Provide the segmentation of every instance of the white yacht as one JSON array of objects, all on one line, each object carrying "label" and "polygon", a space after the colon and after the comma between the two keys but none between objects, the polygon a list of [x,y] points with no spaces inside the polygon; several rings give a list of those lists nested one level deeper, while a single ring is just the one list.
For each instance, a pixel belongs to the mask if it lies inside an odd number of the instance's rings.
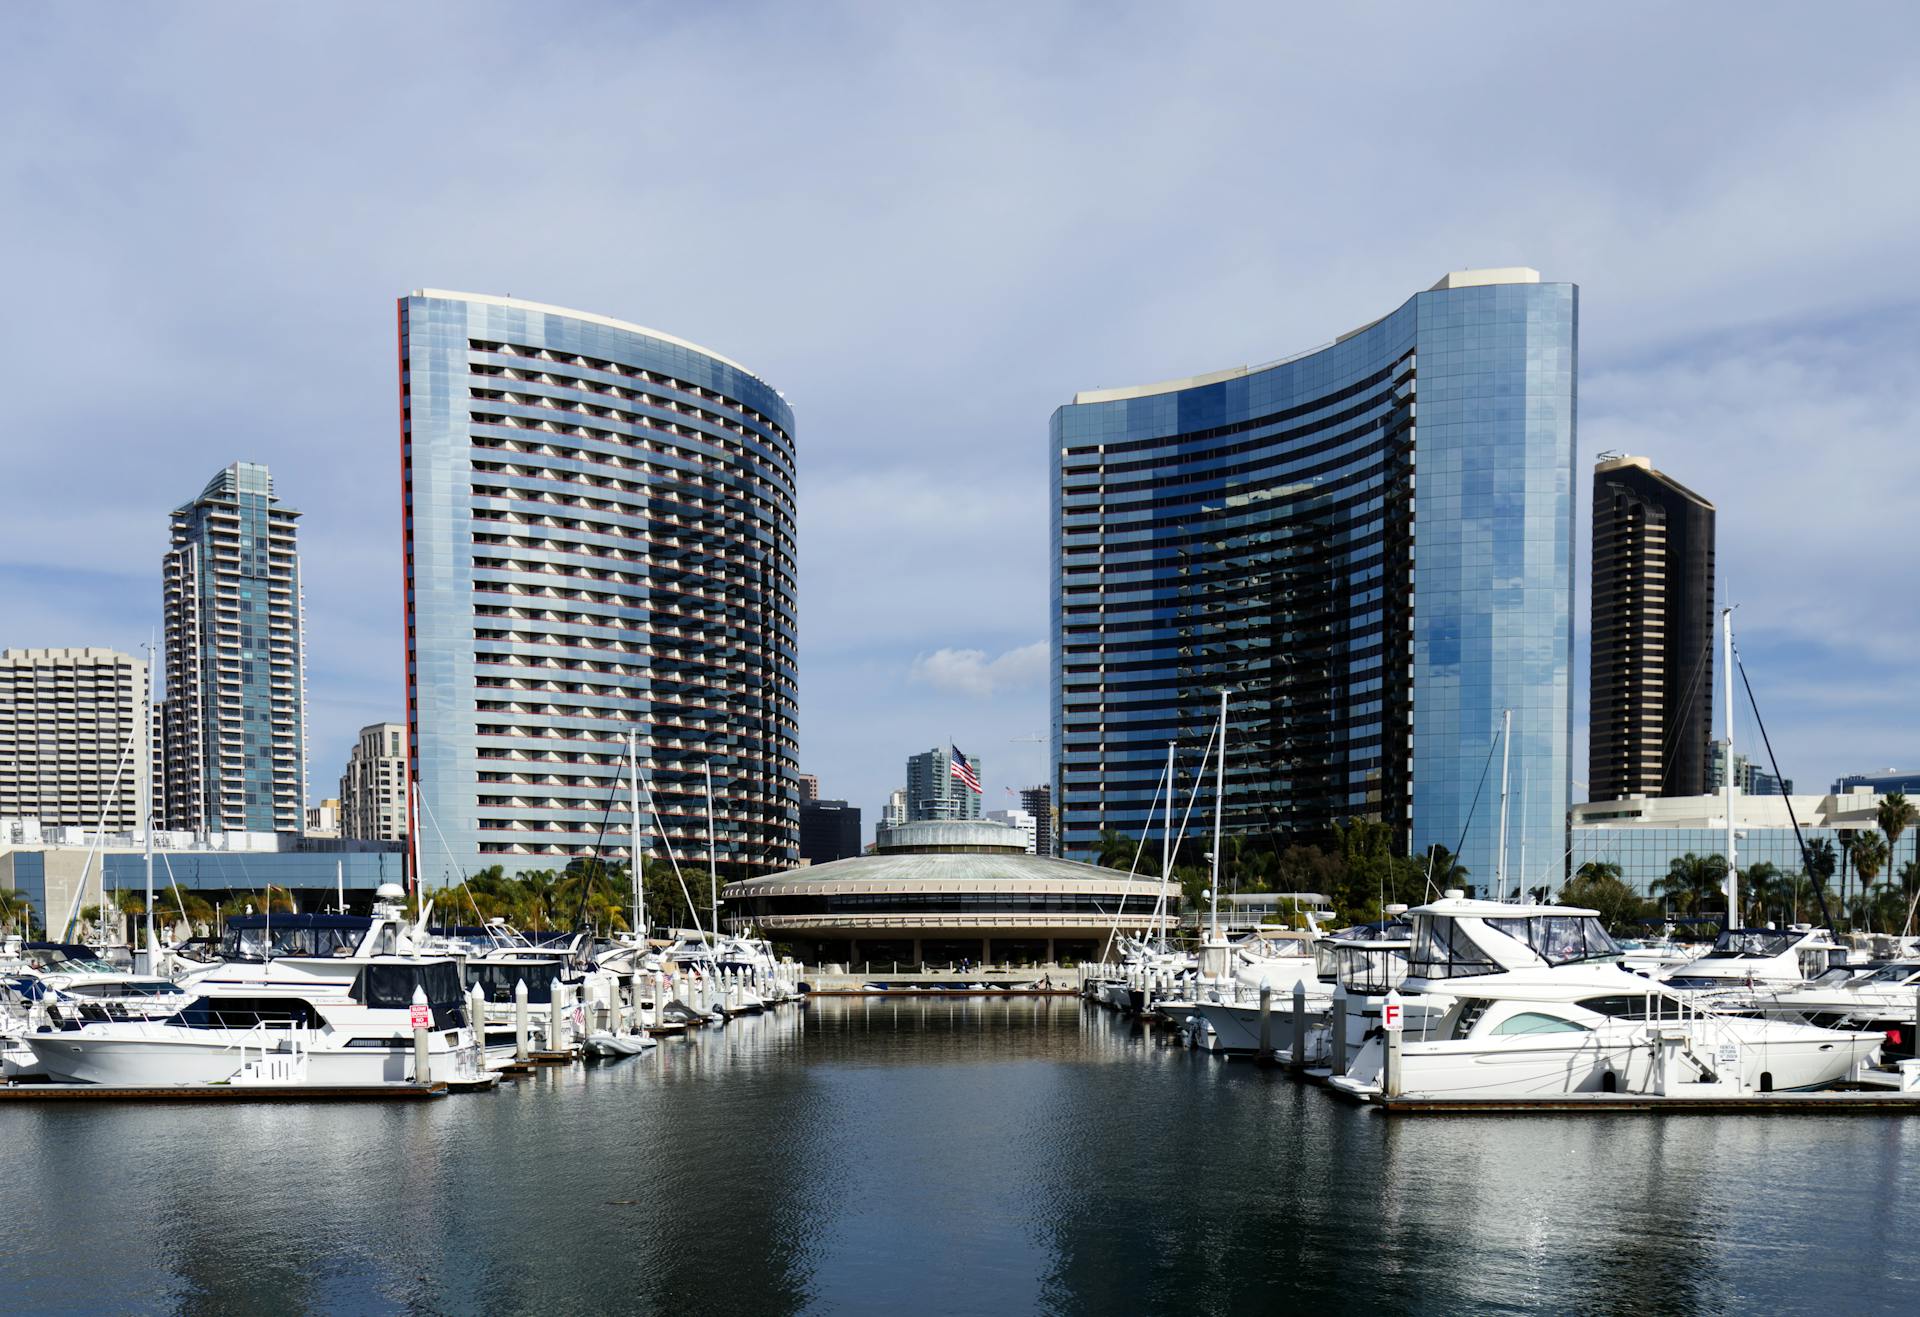
[{"label": "white yacht", "polygon": [[172,981],[153,975],[131,973],[97,958],[91,948],[78,944],[35,942],[22,946],[18,971],[0,980],[0,991],[15,1008],[11,1013],[27,1018],[30,1028],[90,1021],[164,1018],[184,1007],[192,996]]},{"label": "white yacht", "polygon": [[42,1029],[24,1037],[42,1073],[61,1081],[137,1087],[245,1082],[274,1060],[293,1062],[288,1079],[316,1085],[362,1085],[414,1081],[415,1041],[411,1018],[416,992],[424,994],[430,1011],[429,1052],[431,1068],[441,1077],[472,1066],[474,1050],[457,966],[452,960],[378,955],[361,960],[342,993],[318,982],[303,990],[284,983],[216,987],[199,992],[181,1011],[164,1020],[126,1020]]},{"label": "white yacht", "polygon": [[1908,958],[1863,970],[1837,969],[1806,985],[1755,996],[1751,1004],[1760,1014],[1779,1019],[1795,1019],[1829,1028],[1883,1029],[1888,1035],[1887,1056],[1917,1056],[1915,1032],[1920,1012],[1920,958]]},{"label": "white yacht", "polygon": [[1729,992],[1762,989],[1778,990],[1801,986],[1824,975],[1831,968],[1847,963],[1848,951],[1824,931],[1804,924],[1784,929],[1725,929],[1707,952],[1668,971],[1661,980],[1669,988],[1684,992]]},{"label": "white yacht", "polygon": [[[1403,987],[1409,998],[1450,999],[1445,1008],[1402,1034],[1397,1092],[1405,1095],[1496,1098],[1553,1096],[1581,1092],[1743,1092],[1818,1088],[1843,1080],[1856,1063],[1869,1059],[1885,1038],[1880,1032],[1842,1032],[1803,1024],[1722,1014],[1700,1007],[1699,999],[1620,968],[1617,950],[1592,910],[1471,900],[1451,890],[1439,901],[1414,909],[1408,976]],[[1370,1036],[1337,1086],[1358,1094],[1378,1094],[1383,1084],[1384,1037]]]}]

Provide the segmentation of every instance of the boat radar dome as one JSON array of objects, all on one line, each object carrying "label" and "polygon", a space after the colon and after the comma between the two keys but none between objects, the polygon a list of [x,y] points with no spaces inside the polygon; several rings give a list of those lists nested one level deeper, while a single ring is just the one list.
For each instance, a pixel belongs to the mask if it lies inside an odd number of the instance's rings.
[{"label": "boat radar dome", "polygon": [[1464,899],[1465,894],[1464,889],[1458,888],[1452,888],[1443,890],[1443,899],[1455,900]]},{"label": "boat radar dome", "polygon": [[405,901],[405,890],[397,884],[389,882],[380,885],[376,890],[375,897],[382,902],[401,903]]},{"label": "boat radar dome", "polygon": [[1395,917],[1405,914],[1409,907],[1404,903],[1389,903],[1384,908],[1383,913],[1390,917]]}]

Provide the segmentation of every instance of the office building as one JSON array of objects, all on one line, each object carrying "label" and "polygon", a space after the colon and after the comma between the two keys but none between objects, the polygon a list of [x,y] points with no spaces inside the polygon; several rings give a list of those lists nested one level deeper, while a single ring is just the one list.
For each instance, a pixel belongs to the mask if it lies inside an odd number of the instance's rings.
[{"label": "office building", "polygon": [[1326,840],[1334,823],[1357,816],[1387,823],[1399,848],[1456,847],[1478,881],[1495,874],[1499,811],[1483,784],[1505,711],[1512,710],[1510,855],[1563,853],[1569,797],[1577,289],[1521,268],[1456,273],[1326,347],[1258,368],[1236,368],[1150,386],[1084,391],[1052,415],[1054,778],[1058,854],[1087,857],[1105,830],[1144,836],[1170,741],[1179,744],[1176,798],[1187,800],[1225,686],[1231,693],[1225,824],[1232,831]]},{"label": "office building", "polygon": [[[906,822],[980,818],[982,792],[962,778],[949,747],[937,747],[907,760]],[[967,756],[966,764],[978,782],[982,763],[977,756]]]},{"label": "office building", "polygon": [[816,801],[820,798],[819,793],[819,783],[816,775],[802,773],[797,775],[795,779],[798,797],[801,802],[810,801]]},{"label": "office building", "polygon": [[1597,803],[1636,795],[1690,797],[1707,792],[1714,759],[1710,722],[1714,670],[1714,505],[1653,467],[1646,457],[1608,457],[1596,464],[1593,479],[1590,718],[1588,776],[1589,800]]},{"label": "office building", "polygon": [[1053,855],[1053,812],[1051,787],[1045,784],[1023,788],[1019,793],[1022,808],[1035,819],[1035,853],[1043,857]]},{"label": "office building", "polygon": [[276,499],[267,467],[242,461],[219,472],[195,499],[172,512],[171,543],[163,562],[166,689],[164,709],[167,827],[195,831],[300,832],[306,803],[305,752],[304,616],[296,533],[298,513]]},{"label": "office building", "polygon": [[844,800],[820,800],[816,798],[799,801],[799,838],[800,858],[811,864],[822,864],[861,854],[861,811]]},{"label": "office building", "polygon": [[[1733,757],[1735,787],[1748,796],[1791,795],[1794,789],[1793,779],[1782,780],[1750,760],[1746,755],[1736,752]],[[1710,757],[1704,792],[1709,795],[1723,790],[1724,748],[1717,748]],[[1836,795],[1851,790],[1850,785],[1835,786]]]},{"label": "office building", "polygon": [[421,290],[399,300],[408,724],[422,845],[444,850],[452,870],[555,868],[609,844],[625,844],[623,767],[633,733],[661,826],[682,862],[706,858],[705,771],[711,768],[720,864],[730,871],[791,867],[798,858],[794,497],[797,463],[792,413],[780,394],[743,366],[672,336],[606,317],[506,298]]},{"label": "office building", "polygon": [[1879,795],[1891,794],[1897,792],[1913,797],[1920,797],[1920,772],[1907,772],[1889,769],[1881,773],[1855,774],[1844,776],[1833,785],[1832,790],[1836,795],[1865,788]]},{"label": "office building", "polygon": [[1037,821],[1032,814],[1023,809],[989,811],[985,816],[986,820],[997,823],[1018,833],[1023,840],[1025,853],[1031,855],[1038,854],[1037,843]]},{"label": "office building", "polygon": [[148,664],[140,659],[104,648],[8,649],[0,653],[0,818],[32,820],[46,827],[65,826],[121,830],[137,828],[151,762]]},{"label": "office building", "polygon": [[394,842],[404,841],[408,835],[406,727],[398,723],[381,723],[362,727],[340,782],[341,832],[344,837]]},{"label": "office building", "polygon": [[[1651,895],[1676,857],[1726,855],[1726,800],[1721,793],[1688,798],[1640,798],[1578,805],[1571,812],[1570,872],[1589,862],[1617,864],[1623,880],[1642,896]],[[1862,832],[1875,831],[1881,795],[1865,787],[1825,795],[1735,795],[1736,861],[1742,874],[1764,861],[1788,876],[1803,872],[1802,843],[1830,842],[1838,855],[1842,841]],[[1559,885],[1560,865],[1555,861],[1530,868],[1527,885]],[[1838,894],[1838,873],[1829,894]],[[1813,918],[1813,912],[1802,907],[1802,918]]]}]

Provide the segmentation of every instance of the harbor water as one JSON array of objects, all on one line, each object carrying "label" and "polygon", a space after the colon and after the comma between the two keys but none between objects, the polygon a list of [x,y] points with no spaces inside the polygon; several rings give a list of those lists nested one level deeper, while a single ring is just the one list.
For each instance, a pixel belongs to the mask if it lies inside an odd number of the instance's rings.
[{"label": "harbor water", "polygon": [[1122,1313],[1260,1311],[1295,1301],[1339,1311],[1504,1312],[1913,1311],[1920,1274],[1920,1122],[1880,1116],[1381,1117],[1261,1068],[1168,1047],[1136,1025],[1071,999],[828,999],[698,1032],[619,1063],[549,1069],[493,1092],[419,1104],[216,1106],[60,1104],[0,1106],[0,1301],[9,1312],[221,1312]]}]

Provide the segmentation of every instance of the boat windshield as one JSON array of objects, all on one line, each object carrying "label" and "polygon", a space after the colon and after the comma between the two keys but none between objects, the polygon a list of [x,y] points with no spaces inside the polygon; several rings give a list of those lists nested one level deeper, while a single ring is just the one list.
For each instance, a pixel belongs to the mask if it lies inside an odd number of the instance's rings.
[{"label": "boat windshield", "polygon": [[480,987],[487,1002],[497,1004],[512,1004],[515,1000],[515,984],[526,981],[529,1003],[544,1004],[551,1001],[551,982],[562,973],[561,961],[520,960],[508,962],[469,962],[467,969],[468,983]]},{"label": "boat windshield", "polygon": [[1882,967],[1864,978],[1861,982],[1879,984],[1903,984],[1910,978],[1920,973],[1920,962],[1907,961],[1892,963]]},{"label": "boat windshield", "polygon": [[1721,932],[1713,948],[1702,959],[1768,959],[1782,954],[1790,949],[1805,936],[1801,932],[1759,929],[1737,929]]},{"label": "boat windshield", "polygon": [[43,944],[27,947],[25,953],[28,963],[47,973],[90,974],[110,974],[119,972],[113,966],[93,955],[90,948],[74,944]]},{"label": "boat windshield", "polygon": [[101,999],[147,997],[179,993],[183,990],[170,981],[157,979],[122,979],[115,982],[78,984],[64,990],[67,995],[74,998]]},{"label": "boat windshield", "polygon": [[293,1027],[323,1028],[326,1021],[309,1001],[296,998],[218,996],[196,998],[164,1023],[192,1029],[249,1030],[263,1026],[270,1029],[285,1029]]},{"label": "boat windshield", "polygon": [[1408,966],[1410,976],[1433,979],[1466,977],[1496,973],[1502,968],[1478,946],[1453,917],[1422,914],[1415,917]]},{"label": "boat windshield", "polygon": [[1485,921],[1489,927],[1506,934],[1525,944],[1544,960],[1553,965],[1617,955],[1621,952],[1594,916],[1553,915],[1506,918],[1489,918]]},{"label": "boat windshield", "polygon": [[355,954],[366,934],[370,920],[311,922],[291,917],[284,922],[276,920],[269,925],[258,919],[236,920],[227,929],[221,943],[220,957],[228,961],[261,961],[268,958],[297,957],[346,958]]}]

